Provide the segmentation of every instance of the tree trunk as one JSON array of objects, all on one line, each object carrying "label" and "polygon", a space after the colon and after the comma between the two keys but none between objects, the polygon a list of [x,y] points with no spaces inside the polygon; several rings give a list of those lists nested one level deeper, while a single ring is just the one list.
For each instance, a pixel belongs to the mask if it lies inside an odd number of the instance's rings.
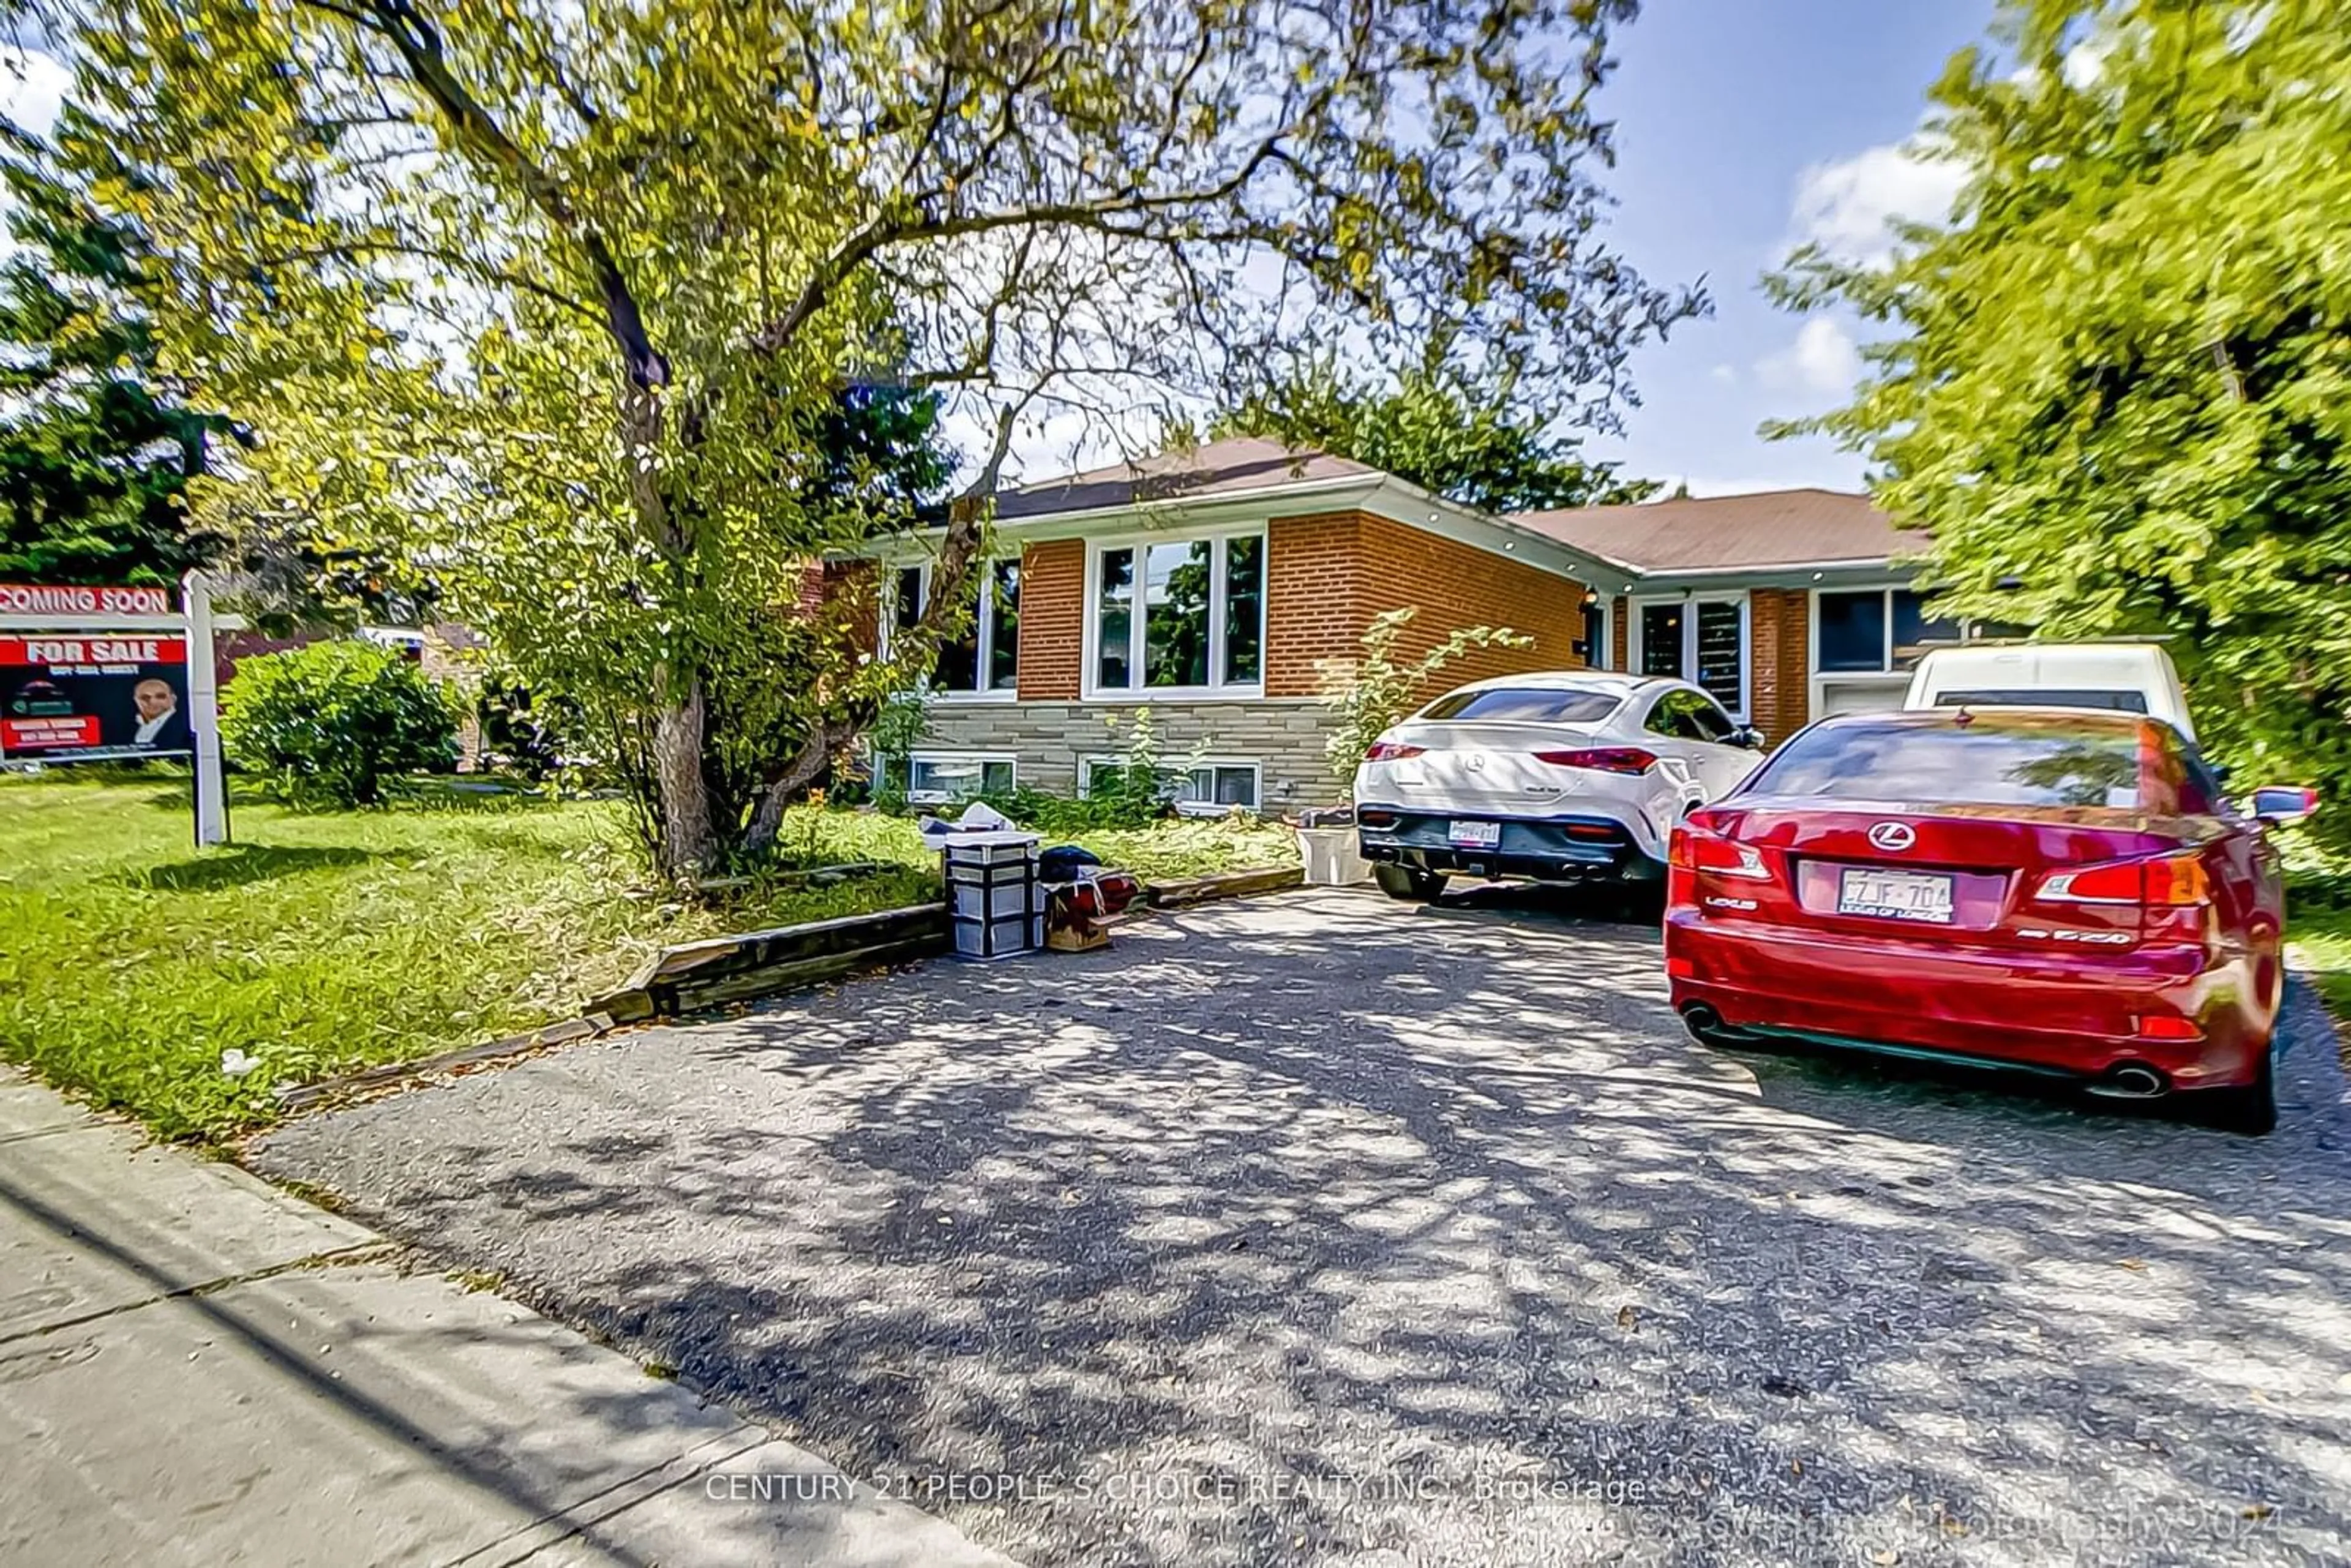
[{"label": "tree trunk", "polygon": [[[744,836],[742,848],[754,854],[764,852],[774,844],[788,804],[819,779],[834,756],[872,724],[879,704],[869,700],[819,725],[798,754],[768,779]],[[986,536],[987,496],[967,494],[954,500],[939,553],[932,564],[928,603],[918,624],[896,635],[901,647],[917,650],[920,663],[931,660],[939,643],[939,630],[976,569]],[[992,489],[1002,457],[1002,441],[983,474],[983,481]]]},{"label": "tree trunk", "polygon": [[716,841],[703,763],[705,730],[705,696],[698,674],[671,671],[669,677],[671,701],[656,712],[653,747],[656,780],[662,809],[661,871],[670,878],[689,877],[707,869],[716,858],[719,847]]},{"label": "tree trunk", "polygon": [[818,734],[808,742],[779,776],[769,782],[763,792],[745,834],[744,848],[753,854],[762,853],[772,847],[779,832],[783,813],[789,801],[812,785],[829,764],[833,754],[856,734],[853,730],[843,732],[831,726],[820,726]]}]

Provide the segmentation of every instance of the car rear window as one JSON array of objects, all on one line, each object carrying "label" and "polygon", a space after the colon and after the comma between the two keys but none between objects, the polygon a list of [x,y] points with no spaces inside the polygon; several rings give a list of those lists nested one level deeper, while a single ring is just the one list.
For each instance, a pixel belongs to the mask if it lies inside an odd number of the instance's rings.
[{"label": "car rear window", "polygon": [[1974,724],[1837,726],[1807,732],[1792,740],[1754,777],[1750,793],[1925,803],[2141,808],[2143,785],[2158,784],[2169,770],[2161,757],[2143,757],[2139,727],[2124,725],[2011,727],[1979,719]]},{"label": "car rear window", "polygon": [[1492,720],[1555,723],[1593,723],[1606,717],[1623,700],[1618,694],[1570,688],[1489,688],[1451,693],[1431,704],[1419,716],[1428,719]]},{"label": "car rear window", "polygon": [[1933,705],[1939,707],[1985,706],[2043,706],[2107,710],[2147,715],[2147,695],[2139,690],[2116,689],[2027,687],[2010,689],[1981,688],[1944,690],[1936,694]]}]

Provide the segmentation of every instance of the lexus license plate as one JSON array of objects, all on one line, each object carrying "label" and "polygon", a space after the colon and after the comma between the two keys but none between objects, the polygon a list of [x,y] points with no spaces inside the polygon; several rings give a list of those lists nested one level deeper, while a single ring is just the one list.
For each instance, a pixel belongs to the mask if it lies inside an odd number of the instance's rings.
[{"label": "lexus license plate", "polygon": [[1949,924],[1954,919],[1953,880],[1949,875],[1849,867],[1842,872],[1837,913],[1924,923]]},{"label": "lexus license plate", "polygon": [[1474,849],[1492,849],[1499,845],[1500,827],[1499,822],[1455,820],[1449,823],[1448,838],[1451,844],[1457,847]]}]

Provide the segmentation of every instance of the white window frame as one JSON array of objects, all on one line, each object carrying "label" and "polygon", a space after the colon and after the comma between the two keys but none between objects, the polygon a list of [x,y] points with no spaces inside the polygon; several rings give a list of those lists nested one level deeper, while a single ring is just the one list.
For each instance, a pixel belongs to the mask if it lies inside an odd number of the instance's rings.
[{"label": "white window frame", "polygon": [[[1874,689],[1892,695],[1889,707],[1898,707],[1909,686],[1911,671],[1895,669],[1895,618],[1890,596],[1896,591],[1917,591],[1910,580],[1812,588],[1807,605],[1807,636],[1808,715],[1816,718],[1826,712],[1826,694],[1832,690]],[[1880,667],[1874,671],[1823,671],[1821,666],[1821,600],[1823,594],[1864,594],[1873,592],[1881,595],[1883,632]],[[1969,640],[1963,622],[1960,639]]]},{"label": "white window frame", "polygon": [[1011,789],[1019,789],[1019,762],[1017,755],[1007,752],[927,748],[917,748],[906,754],[908,770],[906,799],[910,804],[947,804],[968,798],[935,790],[917,791],[913,788],[914,768],[917,764],[931,765],[966,763],[1008,765],[1012,772]]},{"label": "white window frame", "polygon": [[1684,609],[1681,629],[1682,638],[1681,670],[1674,677],[1699,686],[1695,675],[1698,664],[1698,608],[1702,604],[1735,604],[1738,610],[1740,647],[1739,701],[1733,705],[1710,693],[1740,727],[1750,726],[1753,681],[1753,649],[1750,595],[1744,590],[1726,591],[1694,591],[1683,594],[1654,594],[1629,598],[1626,608],[1626,674],[1646,674],[1644,662],[1646,609],[1652,606]]},{"label": "white window frame", "polygon": [[[1266,523],[1260,522],[1102,536],[1087,539],[1082,630],[1081,699],[1124,702],[1261,699],[1264,695],[1264,670],[1270,653],[1266,633],[1271,592],[1270,538]],[[1104,551],[1126,549],[1136,551],[1133,601],[1130,613],[1129,668],[1139,680],[1145,666],[1147,551],[1152,545],[1187,544],[1203,540],[1212,543],[1208,664],[1211,683],[1204,686],[1100,686],[1099,621],[1101,605],[1101,562]],[[1253,538],[1259,541],[1260,567],[1259,617],[1259,676],[1256,682],[1227,684],[1221,680],[1226,665],[1227,540]]]},{"label": "white window frame", "polygon": [[[877,645],[882,657],[887,659],[895,632],[897,579],[901,572],[911,570],[919,572],[917,615],[928,609],[933,574],[933,562],[902,560],[885,565],[889,579],[878,610],[879,628]],[[991,664],[994,624],[985,595],[991,591],[995,570],[1005,562],[1021,563],[1020,554],[998,554],[977,563],[982,574],[983,598],[975,607],[977,673],[984,678]],[[1016,645],[1016,668],[1013,686],[967,691],[952,689],[932,684],[926,688],[934,700],[958,705],[1010,703],[1019,700]]]},{"label": "white window frame", "polygon": [[[1169,775],[1186,775],[1201,768],[1247,768],[1253,778],[1253,802],[1245,806],[1221,805],[1214,801],[1172,801],[1178,815],[1220,817],[1237,809],[1258,814],[1264,811],[1264,769],[1259,758],[1223,756],[1186,758],[1176,763],[1162,762],[1160,771]],[[1082,756],[1079,765],[1079,793],[1081,798],[1091,792],[1092,775],[1097,768],[1123,767],[1124,758],[1105,753]]]}]

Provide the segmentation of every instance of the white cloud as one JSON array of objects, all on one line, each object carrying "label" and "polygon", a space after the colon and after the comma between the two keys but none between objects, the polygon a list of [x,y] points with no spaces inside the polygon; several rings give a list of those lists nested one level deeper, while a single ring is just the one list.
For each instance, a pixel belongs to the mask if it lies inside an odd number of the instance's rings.
[{"label": "white cloud", "polygon": [[[0,113],[26,131],[44,135],[52,128],[71,79],[70,70],[51,56],[14,47],[0,47]],[[19,248],[5,222],[15,204],[8,195],[0,193],[0,260],[5,260]]]},{"label": "white cloud", "polygon": [[25,129],[45,134],[54,123],[72,75],[65,65],[51,56],[14,47],[0,47],[0,112]]},{"label": "white cloud", "polygon": [[1864,366],[1854,339],[1841,323],[1831,317],[1816,316],[1805,320],[1790,347],[1756,361],[1756,378],[1768,390],[1820,394],[1848,392],[1860,377]]},{"label": "white cloud", "polygon": [[1834,259],[1854,264],[1879,266],[1892,255],[1896,242],[1887,225],[1896,219],[1930,222],[1945,219],[1967,176],[1963,164],[1937,153],[1933,142],[1916,136],[1907,141],[1873,146],[1848,159],[1810,165],[1799,176],[1791,215],[1790,245],[1816,244]]},{"label": "white cloud", "polygon": [[2060,69],[2062,78],[2067,86],[2084,92],[2096,84],[2102,76],[2104,64],[2115,47],[2112,39],[2085,40],[2068,49],[2063,57]]},{"label": "white cloud", "polygon": [[1717,382],[1727,385],[1735,384],[1739,378],[1738,371],[1734,365],[1728,363],[1719,363],[1710,368],[1709,375]]}]

